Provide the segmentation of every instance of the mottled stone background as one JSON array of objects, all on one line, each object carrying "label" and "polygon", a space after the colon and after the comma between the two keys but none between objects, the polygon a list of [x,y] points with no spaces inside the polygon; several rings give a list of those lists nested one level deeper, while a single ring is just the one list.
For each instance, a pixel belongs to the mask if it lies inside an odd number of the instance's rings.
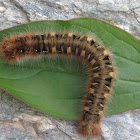
[{"label": "mottled stone background", "polygon": [[[45,20],[49,19],[57,20],[55,19],[67,20],[72,18],[85,17],[96,17],[110,22],[118,26],[127,31],[140,38],[140,0],[67,0],[5,0],[0,0],[0,30],[8,28],[13,26],[22,24],[37,20]],[[44,115],[33,109],[21,102],[11,96],[5,92],[1,90],[0,93],[0,140],[85,140],[78,136],[75,131],[76,127],[76,122],[67,121]],[[140,140],[140,110],[135,110],[133,111],[128,111],[128,112],[104,118],[102,125],[102,134],[105,140]],[[102,138],[98,138],[95,140],[99,140]]]}]

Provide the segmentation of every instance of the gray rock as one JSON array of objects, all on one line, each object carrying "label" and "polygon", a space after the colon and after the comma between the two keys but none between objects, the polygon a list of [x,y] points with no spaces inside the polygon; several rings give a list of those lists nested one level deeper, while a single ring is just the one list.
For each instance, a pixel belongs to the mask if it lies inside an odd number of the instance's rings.
[{"label": "gray rock", "polygon": [[[38,20],[56,20],[60,19],[63,20],[67,20],[72,18],[87,17],[96,17],[108,21],[140,38],[140,1],[136,0],[72,0],[67,1],[61,0],[29,0],[31,1],[23,0],[0,0],[0,30],[2,30],[13,26]],[[68,121],[48,116],[41,113],[35,110],[21,102],[16,99],[7,93],[1,90],[0,93],[0,140],[64,140],[85,140],[76,134],[76,122]],[[102,134],[105,140],[140,140],[140,110],[134,110],[104,118],[101,126],[102,130]],[[99,140],[100,138],[96,138]]]},{"label": "gray rock", "polygon": [[44,20],[48,19],[55,20],[57,19],[66,20],[73,18],[84,17],[96,17],[105,20],[109,21],[114,21],[116,25],[137,36],[140,37],[140,27],[139,29],[140,23],[140,2],[136,0],[83,0],[71,0],[67,1],[59,0],[32,0],[28,1],[24,0],[0,0],[0,20],[2,23],[0,29],[4,29],[18,24],[25,23],[30,22],[28,21]]}]

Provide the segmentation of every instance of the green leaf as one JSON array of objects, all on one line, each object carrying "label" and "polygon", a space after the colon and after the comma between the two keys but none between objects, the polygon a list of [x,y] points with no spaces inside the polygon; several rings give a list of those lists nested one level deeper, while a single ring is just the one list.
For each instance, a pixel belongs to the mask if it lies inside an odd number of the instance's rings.
[{"label": "green leaf", "polygon": [[[0,57],[0,87],[35,108],[41,111],[54,116],[67,119],[73,120],[77,120],[80,114],[81,106],[82,101],[84,96],[84,87],[87,81],[87,75],[85,67],[80,63],[73,59],[64,58],[60,57],[51,58],[47,58],[35,60],[32,59],[26,62],[19,64],[12,65],[7,63]],[[4,30],[0,32],[0,43],[6,37],[23,33],[28,33],[33,32],[37,33],[48,32],[71,32],[89,35],[92,36],[102,44],[106,46],[112,55],[113,61],[115,65],[117,73],[117,79],[113,87],[112,95],[107,105],[105,115],[110,115],[122,112],[133,109],[140,108],[140,41],[131,35],[124,31],[105,22],[96,19],[86,18],[79,19],[75,19],[67,21],[44,21],[34,22]]]}]

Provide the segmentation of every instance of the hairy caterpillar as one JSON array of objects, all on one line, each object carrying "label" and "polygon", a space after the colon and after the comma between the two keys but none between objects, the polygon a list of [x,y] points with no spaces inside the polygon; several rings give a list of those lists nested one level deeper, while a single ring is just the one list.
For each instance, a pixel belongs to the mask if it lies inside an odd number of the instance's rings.
[{"label": "hairy caterpillar", "polygon": [[42,34],[28,34],[11,37],[8,39],[3,40],[0,47],[0,51],[3,58],[10,63],[12,63],[27,57],[36,57],[41,55],[43,56],[61,55],[66,57],[71,55],[80,61],[84,61],[88,70],[88,81],[85,88],[85,98],[82,104],[82,111],[80,116],[79,121],[78,133],[84,136],[91,137],[98,136],[101,132],[100,128],[100,124],[105,108],[105,104],[111,93],[111,88],[116,75],[114,65],[113,67],[111,56],[109,52],[105,47],[101,45],[91,37],[84,35],[75,34],[71,33],[53,33],[49,32]]}]

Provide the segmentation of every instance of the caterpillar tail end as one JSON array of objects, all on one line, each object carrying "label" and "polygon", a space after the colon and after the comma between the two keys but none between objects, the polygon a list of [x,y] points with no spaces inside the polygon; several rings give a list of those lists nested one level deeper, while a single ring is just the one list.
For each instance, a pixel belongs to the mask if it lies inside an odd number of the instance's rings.
[{"label": "caterpillar tail end", "polygon": [[92,138],[93,137],[97,137],[101,135],[101,131],[99,123],[98,125],[97,123],[94,127],[90,128],[91,127],[87,127],[84,125],[80,125],[77,130],[78,134],[84,137]]}]

